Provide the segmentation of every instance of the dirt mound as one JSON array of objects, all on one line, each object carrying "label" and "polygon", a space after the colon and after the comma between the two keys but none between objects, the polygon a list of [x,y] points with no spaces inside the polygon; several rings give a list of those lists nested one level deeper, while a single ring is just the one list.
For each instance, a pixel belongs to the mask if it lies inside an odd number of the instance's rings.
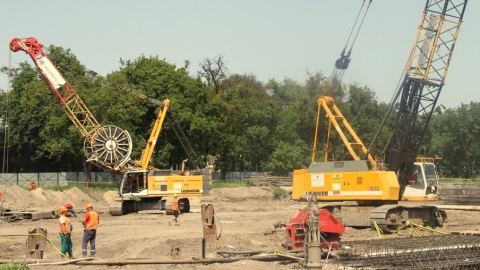
[{"label": "dirt mound", "polygon": [[48,209],[53,209],[63,205],[68,202],[74,204],[76,208],[82,208],[87,203],[93,203],[94,205],[98,202],[76,187],[70,189],[62,192],[62,191],[45,190],[39,187],[31,191],[26,190],[23,188],[15,185],[10,187],[0,186],[0,190],[3,194],[3,208],[19,211],[25,210]]},{"label": "dirt mound", "polygon": [[[34,190],[30,191],[15,185],[10,187],[0,186],[0,190],[3,194],[3,208],[15,211],[23,211],[46,210],[55,209],[67,203],[72,203],[77,211],[81,211],[86,203],[93,203],[97,210],[107,211],[109,203],[113,201],[114,197],[118,196],[117,191],[98,192],[92,191],[86,193],[76,187],[63,191],[45,190],[39,187]],[[189,198],[192,205],[199,205],[205,201],[212,202],[243,202],[249,200],[256,200],[266,202],[273,200],[273,194],[270,187],[233,187],[231,188],[226,188],[212,189],[210,196],[194,197]]]},{"label": "dirt mound", "polygon": [[118,193],[118,191],[108,191],[103,194],[103,200],[104,198],[105,202],[110,203],[114,200],[115,197],[119,196]]}]

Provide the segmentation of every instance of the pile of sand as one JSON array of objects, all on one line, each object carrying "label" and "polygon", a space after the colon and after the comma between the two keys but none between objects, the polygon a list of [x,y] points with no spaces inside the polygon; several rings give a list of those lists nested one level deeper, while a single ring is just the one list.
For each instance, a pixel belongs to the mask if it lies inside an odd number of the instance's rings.
[{"label": "pile of sand", "polygon": [[75,208],[82,208],[87,203],[93,203],[94,205],[98,202],[76,187],[70,189],[65,191],[60,191],[44,190],[40,187],[30,191],[15,185],[10,187],[0,186],[0,191],[3,195],[3,208],[15,211],[46,209],[54,209],[63,205],[66,203],[70,203],[74,204]]},{"label": "pile of sand", "polygon": [[[108,191],[98,196],[94,196],[99,200],[96,200],[78,188],[74,187],[65,191],[59,191],[45,190],[39,187],[34,190],[30,191],[18,186],[5,187],[0,185],[0,190],[3,194],[3,208],[17,211],[52,210],[64,205],[66,203],[70,203],[74,204],[76,210],[83,210],[83,206],[88,203],[93,203],[97,210],[101,209],[107,211],[108,206],[118,194],[117,191]],[[199,204],[204,201],[215,202],[241,202],[249,200],[258,200],[264,202],[274,198],[271,189],[267,187],[234,187],[230,188],[212,189],[210,195],[199,197],[190,197],[191,204]]]}]

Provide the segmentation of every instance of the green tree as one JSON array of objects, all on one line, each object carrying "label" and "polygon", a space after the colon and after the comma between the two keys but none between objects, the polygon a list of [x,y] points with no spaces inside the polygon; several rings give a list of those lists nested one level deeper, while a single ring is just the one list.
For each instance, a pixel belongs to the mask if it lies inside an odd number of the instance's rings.
[{"label": "green tree", "polygon": [[262,169],[263,163],[268,159],[273,147],[274,140],[273,133],[277,124],[277,118],[275,115],[278,105],[274,103],[274,98],[267,91],[264,85],[252,75],[242,75],[234,74],[222,82],[221,88],[222,90],[218,96],[222,102],[223,136],[221,136],[221,146],[220,157],[217,164],[224,172],[230,171]]},{"label": "green tree", "polygon": [[[386,112],[389,104],[379,103],[376,99],[376,94],[367,87],[361,87],[355,84],[351,84],[349,87],[348,95],[344,106],[345,110],[344,116],[348,117],[348,121],[363,143],[368,149],[375,135],[378,130]],[[376,141],[371,150],[373,155],[380,155],[393,129],[393,121],[389,121],[381,130]]]},{"label": "green tree", "polygon": [[300,169],[306,167],[304,164],[305,156],[305,152],[308,152],[308,147],[303,141],[299,140],[292,144],[288,144],[283,142],[279,142],[278,146],[272,154],[270,160],[270,162],[265,165],[266,169],[270,171],[275,175],[287,175],[292,172],[296,169]]},{"label": "green tree", "polygon": [[470,178],[474,177],[478,174],[480,167],[478,163],[478,152],[480,149],[479,140],[480,142],[480,103],[472,102],[469,104],[464,104],[454,109],[447,109],[443,114],[439,114],[434,116],[431,123],[432,135],[432,152],[440,154],[443,158],[442,163],[442,168],[443,174],[449,176]]},{"label": "green tree", "polygon": [[[191,78],[184,68],[177,69],[175,65],[170,64],[156,57],[149,57],[141,56],[134,60],[121,61],[122,66],[119,71],[109,77],[112,85],[128,87],[149,97],[161,101],[167,99],[171,101],[168,113],[177,119],[198,156],[216,155],[219,147],[217,139],[220,135],[221,125],[218,124],[221,110],[218,101],[213,97],[213,93],[202,82],[199,78]],[[163,127],[150,165],[162,168],[179,167],[183,159],[187,158],[186,154],[173,131],[166,120]],[[136,135],[134,141],[135,149],[133,155],[139,158],[156,119],[159,108],[153,105],[137,100],[133,101],[141,112],[132,118],[134,122],[127,124],[132,127]],[[128,99],[138,99],[125,93],[121,93]]]},{"label": "green tree", "polygon": [[[54,167],[57,171],[68,170],[78,170],[82,168],[82,155],[81,147],[83,143],[79,133],[72,128],[69,120],[49,93],[49,89],[37,71],[24,61],[20,65],[18,74],[12,80],[12,89],[10,93],[10,113],[9,117],[10,129],[10,151],[17,154],[8,156],[12,165],[10,171],[22,172],[29,171],[51,171]],[[51,60],[55,63],[59,63],[58,68],[67,79],[78,78],[75,82],[84,85],[84,80],[79,78],[83,68],[70,51],[51,45],[48,50]],[[62,69],[61,64],[70,66]]]}]

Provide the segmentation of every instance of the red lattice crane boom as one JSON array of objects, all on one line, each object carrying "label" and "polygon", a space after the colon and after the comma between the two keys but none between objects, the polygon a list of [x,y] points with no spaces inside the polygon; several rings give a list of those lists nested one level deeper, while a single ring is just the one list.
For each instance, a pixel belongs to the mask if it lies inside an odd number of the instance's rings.
[{"label": "red lattice crane boom", "polygon": [[54,97],[85,139],[84,147],[87,154],[87,161],[107,171],[119,171],[129,161],[132,148],[132,143],[131,138],[128,132],[115,126],[106,126],[102,127],[92,114],[73,88],[58,70],[43,49],[43,45],[34,38],[29,38],[22,40],[18,38],[14,38],[10,43],[10,49],[15,52],[20,51],[24,51],[29,54],[50,90]]}]

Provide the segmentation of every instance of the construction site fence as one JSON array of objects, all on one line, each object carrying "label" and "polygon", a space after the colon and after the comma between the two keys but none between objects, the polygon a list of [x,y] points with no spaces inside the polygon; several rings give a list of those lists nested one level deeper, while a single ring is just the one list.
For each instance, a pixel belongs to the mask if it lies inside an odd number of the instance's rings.
[{"label": "construction site fence", "polygon": [[246,171],[232,171],[230,172],[226,172],[222,174],[222,172],[212,172],[212,180],[237,181],[244,181],[250,179],[260,178],[269,176],[267,172]]},{"label": "construction site fence", "polygon": [[[78,184],[86,183],[85,172],[40,172],[38,173],[0,173],[0,185],[10,186],[15,185],[27,187],[31,181],[35,181],[37,186],[65,186],[72,185],[74,182]],[[291,185],[292,177],[291,175],[282,177],[268,175],[268,172],[248,171],[233,171],[224,173],[216,171],[218,172],[211,172],[210,180],[223,181],[247,181],[252,182],[255,184],[263,182],[282,182],[282,185]],[[91,172],[90,179],[90,183],[119,183],[120,177],[112,173],[106,172]],[[466,181],[462,179],[458,181],[442,181],[442,178],[440,181],[440,189],[446,191],[452,186],[465,187],[469,186],[461,184],[470,184],[476,186],[480,186],[480,181]]]},{"label": "construction site fence", "polygon": [[[92,172],[90,175],[90,181],[86,182],[85,174],[82,172],[41,172],[37,173],[6,173],[0,174],[0,185],[8,187],[15,186],[19,186],[28,189],[32,189],[32,181],[35,188],[38,187],[92,187],[100,188],[117,189],[121,179],[119,176],[112,173],[104,172]],[[204,195],[208,195],[211,189],[210,180],[210,174],[208,170],[202,170],[202,175],[204,176],[203,187],[203,191]]]},{"label": "construction site fence", "polygon": [[[68,186],[75,185],[82,185],[86,183],[85,173],[81,172],[42,172],[40,173],[6,173],[0,174],[0,185],[8,186],[9,187],[15,185],[27,188],[31,182],[34,182],[36,187]],[[106,172],[92,172],[90,176],[90,183],[103,183],[115,185],[120,181],[119,176]]]}]

